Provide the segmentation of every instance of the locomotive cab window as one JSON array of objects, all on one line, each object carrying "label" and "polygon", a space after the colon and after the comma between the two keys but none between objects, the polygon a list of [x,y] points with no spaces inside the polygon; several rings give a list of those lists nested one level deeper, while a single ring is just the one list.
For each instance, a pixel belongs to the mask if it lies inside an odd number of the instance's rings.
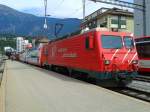
[{"label": "locomotive cab window", "polygon": [[124,43],[126,48],[129,49],[133,48],[134,47],[134,43],[132,38],[130,36],[126,36],[125,38],[124,36]]},{"label": "locomotive cab window", "polygon": [[122,47],[122,40],[120,36],[106,35],[102,35],[101,38],[102,47],[105,49],[121,49]]}]

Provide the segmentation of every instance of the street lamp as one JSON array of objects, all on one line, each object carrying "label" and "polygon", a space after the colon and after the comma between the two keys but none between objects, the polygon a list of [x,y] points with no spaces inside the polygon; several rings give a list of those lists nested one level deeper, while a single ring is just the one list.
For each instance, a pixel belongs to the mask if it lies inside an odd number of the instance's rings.
[{"label": "street lamp", "polygon": [[45,13],[45,22],[43,27],[45,28],[43,29],[47,29],[48,28],[47,21],[47,16],[51,16],[49,15],[47,15],[47,0],[44,0]]},{"label": "street lamp", "polygon": [[47,17],[52,16],[50,15],[46,15],[45,18],[45,20],[43,28],[46,29],[48,28],[47,21]]},{"label": "street lamp", "polygon": [[47,29],[48,28],[47,23],[47,21],[45,17],[44,29]]}]

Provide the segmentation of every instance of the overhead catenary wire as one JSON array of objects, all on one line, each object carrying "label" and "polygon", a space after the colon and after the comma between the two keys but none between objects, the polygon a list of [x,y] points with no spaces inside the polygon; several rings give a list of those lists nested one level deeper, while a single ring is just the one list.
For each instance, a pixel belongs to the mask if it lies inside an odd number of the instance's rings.
[{"label": "overhead catenary wire", "polygon": [[137,4],[129,2],[128,2],[121,0],[90,0],[88,1],[92,1],[96,3],[97,2],[108,4],[113,5],[125,7],[133,9],[135,9],[143,11],[144,10],[144,6],[142,5]]},{"label": "overhead catenary wire", "polygon": [[59,7],[63,4],[64,0],[62,0],[58,3],[60,4],[58,4],[51,10],[54,11],[57,9],[57,11]]},{"label": "overhead catenary wire", "polygon": [[[73,11],[73,13],[69,14],[69,17],[75,15],[82,11],[82,13],[83,13],[83,5],[77,9],[75,9],[75,11]],[[85,9],[86,9],[86,8],[90,4],[89,2],[85,2],[85,6],[86,6]],[[83,14],[82,14],[83,17]],[[84,13],[86,13],[84,12]],[[85,15],[84,15],[85,16]]]}]

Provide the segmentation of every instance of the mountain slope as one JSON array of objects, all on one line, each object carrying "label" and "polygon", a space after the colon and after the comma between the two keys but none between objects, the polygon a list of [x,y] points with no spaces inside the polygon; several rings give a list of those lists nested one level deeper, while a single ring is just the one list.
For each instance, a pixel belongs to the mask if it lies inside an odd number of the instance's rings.
[{"label": "mountain slope", "polygon": [[54,36],[54,32],[55,24],[58,23],[64,24],[64,26],[62,30],[59,35],[64,35],[70,32],[73,32],[79,29],[81,20],[74,18],[58,19],[60,18],[48,18],[48,29],[46,31],[43,29],[44,19],[43,17],[39,17],[29,14],[23,13],[8,7],[4,5],[0,5],[0,33],[10,33],[20,35],[28,35],[32,36],[45,35],[45,34],[49,36],[49,37],[53,37]]}]

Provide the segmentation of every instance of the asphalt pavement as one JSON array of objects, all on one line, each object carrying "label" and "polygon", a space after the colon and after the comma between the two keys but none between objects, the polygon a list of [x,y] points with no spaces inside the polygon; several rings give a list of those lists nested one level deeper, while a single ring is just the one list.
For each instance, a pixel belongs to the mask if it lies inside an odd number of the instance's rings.
[{"label": "asphalt pavement", "polygon": [[150,104],[146,102],[135,99],[109,90],[107,90],[98,86],[67,77],[60,74],[29,65],[14,61],[7,61],[6,64],[7,69],[6,67],[7,72],[6,77],[6,92],[5,99],[6,97],[5,104],[5,112],[150,112]]}]

